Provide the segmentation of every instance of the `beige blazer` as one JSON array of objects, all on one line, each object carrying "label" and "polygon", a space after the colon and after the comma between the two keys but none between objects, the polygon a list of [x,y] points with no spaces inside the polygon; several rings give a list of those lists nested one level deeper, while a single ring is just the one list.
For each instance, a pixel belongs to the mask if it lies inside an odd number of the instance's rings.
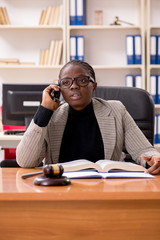
[{"label": "beige blazer", "polygon": [[[145,137],[132,118],[127,111],[122,103],[118,101],[107,101],[97,98],[92,98],[94,111],[100,128],[102,136],[104,147],[105,159],[109,159],[119,161],[123,161],[125,155],[122,151],[124,145],[135,161],[139,164],[145,166],[146,162],[140,158],[142,154],[147,156],[160,155],[160,153],[156,151]],[[60,149],[62,138],[68,115],[68,103],[63,102],[59,107],[53,114],[49,123],[47,127],[40,127],[32,121],[17,148],[16,155],[17,160],[18,164],[22,167],[35,167],[39,165],[41,161],[45,158],[45,164],[54,163],[58,163]]]}]

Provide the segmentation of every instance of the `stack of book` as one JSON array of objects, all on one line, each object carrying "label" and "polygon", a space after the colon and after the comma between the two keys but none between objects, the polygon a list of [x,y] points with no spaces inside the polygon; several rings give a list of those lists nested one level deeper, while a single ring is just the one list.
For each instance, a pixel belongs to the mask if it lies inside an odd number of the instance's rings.
[{"label": "stack of book", "polygon": [[10,23],[7,12],[5,7],[0,7],[0,24],[3,25],[9,25]]},{"label": "stack of book", "polygon": [[70,0],[70,25],[85,25],[86,23],[86,0]]},{"label": "stack of book", "polygon": [[46,10],[42,10],[41,16],[40,19],[39,25],[62,25],[63,23],[63,6],[61,5],[59,6],[49,6]]},{"label": "stack of book", "polygon": [[142,48],[141,39],[141,35],[126,35],[126,48],[127,60],[127,64],[141,64],[142,62]]},{"label": "stack of book", "polygon": [[131,74],[127,74],[125,77],[125,86],[130,87],[143,88],[142,79],[142,75],[138,74],[135,75]]},{"label": "stack of book", "polygon": [[70,60],[76,60],[74,59],[84,61],[84,36],[70,36]]},{"label": "stack of book", "polygon": [[160,64],[160,35],[151,35],[150,38],[150,64]]},{"label": "stack of book", "polygon": [[62,54],[62,50],[63,44],[62,40],[51,40],[50,44],[49,49],[43,49],[41,50],[40,59],[40,65],[51,65],[49,66],[59,65],[61,61]]},{"label": "stack of book", "polygon": [[0,65],[35,65],[35,63],[31,62],[20,62],[19,59],[14,58],[16,59],[10,58],[3,58],[5,59],[0,59]]},{"label": "stack of book", "polygon": [[150,80],[150,92],[153,98],[155,104],[160,104],[160,75],[152,74],[151,73]]}]

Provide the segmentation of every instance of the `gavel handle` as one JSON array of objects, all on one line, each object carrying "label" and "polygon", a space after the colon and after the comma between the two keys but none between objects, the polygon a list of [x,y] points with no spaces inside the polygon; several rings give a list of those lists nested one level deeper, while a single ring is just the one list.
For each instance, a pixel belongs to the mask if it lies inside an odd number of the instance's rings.
[{"label": "gavel handle", "polygon": [[24,179],[38,175],[43,173],[43,171],[39,171],[41,172],[37,172],[24,174],[20,177],[22,177]]}]

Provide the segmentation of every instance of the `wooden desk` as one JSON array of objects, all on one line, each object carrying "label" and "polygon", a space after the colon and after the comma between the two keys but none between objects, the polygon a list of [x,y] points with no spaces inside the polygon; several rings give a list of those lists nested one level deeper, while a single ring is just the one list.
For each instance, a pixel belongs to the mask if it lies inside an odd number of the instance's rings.
[{"label": "wooden desk", "polygon": [[71,185],[59,187],[41,187],[33,184],[34,177],[26,180],[21,179],[21,175],[36,170],[30,169],[2,168],[0,172],[0,240],[10,239],[23,240],[41,239],[46,240],[53,239],[60,240],[91,239],[138,240],[160,240],[160,176],[155,179],[126,179],[104,180],[95,179],[89,180],[73,180]]}]

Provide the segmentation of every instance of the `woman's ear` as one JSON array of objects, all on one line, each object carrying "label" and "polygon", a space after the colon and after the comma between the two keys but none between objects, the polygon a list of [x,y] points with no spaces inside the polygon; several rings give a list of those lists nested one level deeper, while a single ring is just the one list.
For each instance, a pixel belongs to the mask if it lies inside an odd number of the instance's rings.
[{"label": "woman's ear", "polygon": [[93,92],[95,92],[97,87],[97,82],[94,82],[93,85]]}]

